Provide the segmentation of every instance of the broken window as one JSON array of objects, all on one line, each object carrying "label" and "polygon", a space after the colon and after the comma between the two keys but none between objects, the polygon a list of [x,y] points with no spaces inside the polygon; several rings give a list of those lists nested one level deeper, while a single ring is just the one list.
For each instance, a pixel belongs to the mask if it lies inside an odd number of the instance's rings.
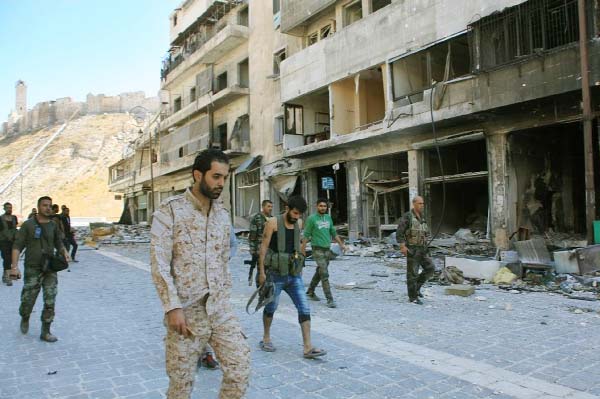
[{"label": "broken window", "polygon": [[231,135],[229,139],[229,148],[233,150],[242,150],[249,149],[249,143],[250,139],[249,130],[249,115],[245,114],[237,118],[232,131]]},{"label": "broken window", "polygon": [[273,15],[274,15],[280,12],[280,7],[281,9],[280,2],[282,0],[273,0]]},{"label": "broken window", "polygon": [[411,103],[422,101],[422,92],[432,86],[433,82],[444,82],[470,73],[471,68],[468,35],[461,35],[431,47],[427,49],[392,62],[393,88],[395,101],[406,99]]},{"label": "broken window", "polygon": [[245,60],[238,64],[239,82],[240,87],[248,88],[249,86],[249,59],[245,59]]},{"label": "broken window", "polygon": [[182,107],[182,102],[181,97],[177,97],[174,101],[173,110],[174,113],[180,111]]},{"label": "broken window", "polygon": [[307,46],[310,46],[318,42],[319,39],[318,32],[315,32],[307,36]]},{"label": "broken window", "polygon": [[273,74],[278,76],[280,73],[280,68],[281,62],[285,61],[286,55],[286,51],[287,50],[283,49],[273,54]]},{"label": "broken window", "polygon": [[284,115],[285,119],[285,134],[299,135],[303,135],[304,131],[303,124],[303,107],[298,105],[293,105],[285,104],[285,111]]},{"label": "broken window", "polygon": [[283,116],[278,116],[274,118],[274,144],[282,144],[283,142],[284,126],[284,120]]},{"label": "broken window", "polygon": [[372,0],[372,4],[371,2],[372,8],[372,12],[375,12],[382,8],[386,7],[386,6],[391,4],[391,0]]},{"label": "broken window", "polygon": [[328,24],[320,29],[320,38],[321,40],[330,36],[333,35],[334,31],[334,29],[333,24]]},{"label": "broken window", "polygon": [[181,146],[178,150],[178,157],[181,158],[184,156],[184,148],[182,147]]},{"label": "broken window", "polygon": [[196,89],[197,88],[193,87],[190,90],[190,102],[192,102],[196,100]]},{"label": "broken window", "polygon": [[249,7],[246,6],[246,7],[239,11],[238,16],[238,24],[244,26],[248,27],[249,25]]},{"label": "broken window", "polygon": [[227,150],[227,123],[225,123],[220,125],[214,130],[213,135],[211,139],[211,143],[210,148],[217,148],[223,150]]},{"label": "broken window", "polygon": [[477,48],[473,50],[479,54],[478,69],[483,70],[508,63],[526,56],[530,56],[542,51],[577,42],[579,39],[578,12],[576,0],[531,0],[529,1],[481,19],[470,26],[476,32]]},{"label": "broken window", "polygon": [[223,72],[223,73],[217,76],[216,81],[215,93],[216,93],[226,88],[227,88],[227,72]]},{"label": "broken window", "polygon": [[362,5],[361,0],[357,0],[357,1],[345,6],[343,10],[343,17],[344,27],[348,26],[362,18]]}]

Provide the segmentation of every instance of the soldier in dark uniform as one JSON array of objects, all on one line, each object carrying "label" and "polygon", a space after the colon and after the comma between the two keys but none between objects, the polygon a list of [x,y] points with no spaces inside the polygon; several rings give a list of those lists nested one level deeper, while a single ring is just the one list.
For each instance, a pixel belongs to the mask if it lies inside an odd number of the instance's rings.
[{"label": "soldier in dark uniform", "polygon": [[[398,226],[396,239],[400,247],[401,252],[407,257],[407,288],[410,303],[422,304],[420,290],[422,286],[434,274],[434,265],[428,253],[427,242],[429,230],[423,216],[424,204],[423,197],[417,196],[412,201],[413,209],[403,215]],[[423,271],[419,274],[419,267],[422,267]]]},{"label": "soldier in dark uniform", "polygon": [[[265,224],[270,217],[273,207],[272,201],[263,199],[261,212],[259,212],[253,216],[250,222],[249,243],[249,247],[252,258],[249,272],[248,283],[251,287],[252,284],[252,278],[253,272],[258,263],[259,255]],[[255,278],[258,282],[258,271]]]},{"label": "soldier in dark uniform", "polygon": [[43,288],[43,298],[44,304],[41,316],[42,328],[40,339],[47,342],[54,342],[58,340],[49,330],[55,314],[55,301],[57,293],[57,272],[50,270],[45,270],[44,263],[44,256],[53,254],[55,252],[62,253],[67,261],[71,260],[59,236],[58,225],[50,220],[52,199],[45,196],[38,199],[39,214],[33,218],[25,221],[16,236],[12,252],[12,275],[19,275],[18,263],[20,251],[26,249],[24,264],[24,283],[21,295],[21,304],[19,310],[21,317],[20,329],[23,334],[27,334],[29,327],[29,319],[40,291]]}]

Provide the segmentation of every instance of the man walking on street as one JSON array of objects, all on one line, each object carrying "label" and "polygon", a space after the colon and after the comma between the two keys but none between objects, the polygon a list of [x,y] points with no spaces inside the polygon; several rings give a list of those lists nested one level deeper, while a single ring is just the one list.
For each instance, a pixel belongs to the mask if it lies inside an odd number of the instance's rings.
[{"label": "man walking on street", "polygon": [[312,241],[312,256],[318,266],[312,279],[309,287],[307,293],[308,298],[317,301],[321,300],[315,293],[315,289],[321,281],[324,294],[327,300],[327,306],[331,308],[336,308],[337,306],[333,298],[329,281],[328,267],[330,258],[330,246],[332,238],[337,241],[342,251],[345,251],[345,246],[342,240],[338,235],[334,227],[332,218],[328,213],[328,204],[326,199],[321,198],[317,200],[317,213],[308,217],[304,231],[304,238],[302,244],[302,252],[305,253],[305,249],[307,242]]},{"label": "man walking on street", "polygon": [[[420,196],[416,196],[412,201],[413,209],[403,215],[397,229],[396,239],[400,246],[400,250],[407,258],[407,286],[409,301],[420,305],[424,303],[421,300],[422,296],[420,289],[427,280],[432,277],[435,269],[434,265],[428,253],[427,241],[429,234],[429,230],[423,215],[424,205],[424,199]],[[419,267],[423,267],[423,271],[419,274]]]},{"label": "man walking on street", "polygon": [[212,347],[221,365],[223,375],[219,399],[238,399],[243,397],[247,387],[249,375],[249,348],[230,304],[231,277],[228,268],[230,240],[230,215],[218,198],[223,190],[229,173],[229,160],[221,150],[210,149],[202,151],[196,158],[192,170],[194,185],[184,193],[165,200],[154,214],[151,231],[151,266],[152,276],[164,309],[167,332],[165,341],[166,353],[166,369],[169,380],[168,399],[185,399],[190,398],[196,373],[197,364],[207,341]]},{"label": "man walking on street", "polygon": [[44,305],[41,316],[42,326],[40,339],[47,342],[56,342],[57,338],[49,330],[55,314],[55,301],[57,293],[57,272],[47,269],[48,256],[54,255],[54,251],[62,253],[68,262],[69,257],[59,236],[58,227],[50,218],[52,211],[52,201],[50,197],[45,196],[38,199],[37,205],[39,212],[37,216],[24,222],[16,236],[12,252],[12,268],[11,272],[12,276],[20,274],[18,264],[20,252],[26,248],[24,264],[24,284],[21,295],[21,304],[19,310],[21,321],[20,329],[23,334],[27,334],[29,327],[29,319],[39,293],[42,288]]},{"label": "man walking on street", "polygon": [[270,335],[270,330],[274,314],[278,305],[281,291],[285,291],[292,300],[298,312],[298,318],[301,328],[303,343],[304,358],[315,358],[325,355],[326,351],[312,346],[310,333],[311,325],[310,308],[306,297],[304,284],[302,278],[302,269],[304,265],[304,256],[300,253],[301,249],[300,242],[301,216],[307,207],[306,202],[302,197],[294,196],[289,198],[285,214],[269,219],[266,224],[259,259],[259,286],[268,281],[274,284],[274,300],[265,306],[263,314],[263,339],[259,344],[262,351],[274,352],[276,349],[272,342]]},{"label": "man walking on street", "polygon": [[[257,265],[266,221],[270,218],[273,207],[273,203],[269,200],[263,200],[261,212],[259,212],[253,216],[250,222],[249,245],[250,252],[252,256],[248,279],[248,285],[252,286],[252,277],[254,269]],[[256,280],[258,286],[258,277],[259,273],[257,271]]]},{"label": "man walking on street", "polygon": [[70,256],[73,262],[78,262],[75,257],[78,249],[78,245],[75,239],[74,232],[71,226],[70,212],[69,208],[63,205],[63,209],[60,219],[62,224],[65,237],[63,242],[67,251],[71,250],[70,251]]},{"label": "man walking on street", "polygon": [[18,221],[16,216],[12,215],[12,204],[7,201],[4,205],[4,214],[0,216],[0,250],[3,261],[3,271],[2,282],[8,286],[12,286],[12,280],[10,276],[10,272],[12,259],[12,249],[16,234]]}]

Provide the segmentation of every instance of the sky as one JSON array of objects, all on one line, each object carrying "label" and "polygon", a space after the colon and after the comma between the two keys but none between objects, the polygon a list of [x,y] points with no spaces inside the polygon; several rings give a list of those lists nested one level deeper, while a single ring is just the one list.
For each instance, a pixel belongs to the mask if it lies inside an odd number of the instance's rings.
[{"label": "sky", "polygon": [[123,92],[143,90],[149,96],[155,96],[159,90],[161,61],[168,49],[169,39],[169,14],[180,4],[182,0],[0,0],[0,122],[5,121],[15,102],[15,82],[21,78],[27,85],[27,105],[30,110],[38,102],[70,96],[74,101],[84,101],[87,93],[113,95]]}]

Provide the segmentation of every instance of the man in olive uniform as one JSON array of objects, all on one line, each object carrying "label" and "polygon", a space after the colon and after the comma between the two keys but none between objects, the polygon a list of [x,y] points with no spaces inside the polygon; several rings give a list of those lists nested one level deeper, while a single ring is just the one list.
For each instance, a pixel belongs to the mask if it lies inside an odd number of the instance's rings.
[{"label": "man in olive uniform", "polygon": [[[271,217],[271,213],[273,208],[273,203],[269,200],[263,200],[261,212],[259,212],[253,216],[250,222],[249,232],[249,247],[252,257],[248,279],[248,285],[252,286],[252,277],[254,269],[257,265],[259,256],[260,248],[264,231],[264,227],[267,220]],[[256,276],[257,286],[258,284],[258,272]]]},{"label": "man in olive uniform", "polygon": [[12,280],[10,274],[12,259],[12,247],[17,231],[17,226],[18,222],[16,216],[12,215],[12,204],[8,202],[4,204],[4,214],[0,216],[0,250],[3,261],[3,271],[2,282],[8,286],[12,286]]},{"label": "man in olive uniform", "polygon": [[40,339],[47,342],[56,342],[57,338],[49,330],[55,314],[55,301],[57,293],[57,272],[44,269],[45,255],[53,255],[55,250],[64,255],[65,259],[70,260],[67,252],[64,247],[59,235],[58,226],[50,220],[52,201],[50,197],[45,196],[38,199],[38,215],[24,222],[17,234],[13,247],[12,256],[12,266],[11,275],[18,275],[20,272],[18,268],[19,255],[22,250],[26,249],[24,264],[24,284],[21,295],[21,304],[19,310],[21,317],[20,329],[23,334],[27,334],[29,327],[29,318],[41,288],[43,291],[44,306],[41,316],[42,326]]},{"label": "man in olive uniform", "polygon": [[164,311],[167,330],[165,341],[166,356],[166,371],[169,378],[168,399],[188,399],[191,395],[196,374],[197,364],[208,342],[213,349],[220,363],[223,375],[219,399],[239,399],[243,397],[247,388],[250,370],[249,359],[249,349],[230,303],[232,282],[228,266],[230,251],[231,220],[229,212],[218,198],[225,187],[230,168],[227,156],[221,150],[209,149],[201,152],[196,158],[192,167],[193,185],[185,193],[166,199],[154,214],[151,230],[151,273]]},{"label": "man in olive uniform", "polygon": [[[398,226],[396,238],[400,246],[401,251],[407,258],[407,288],[410,303],[422,304],[420,290],[422,286],[434,273],[434,265],[428,253],[427,242],[429,231],[423,216],[424,204],[423,197],[417,196],[412,201],[413,209],[403,215]],[[419,267],[422,267],[423,271],[419,274]]]},{"label": "man in olive uniform", "polygon": [[317,213],[308,217],[304,231],[304,238],[302,244],[302,252],[304,253],[307,242],[311,240],[312,246],[312,256],[318,266],[312,279],[309,287],[307,293],[309,299],[317,301],[321,299],[315,294],[315,289],[321,281],[324,294],[327,300],[327,306],[331,308],[336,308],[337,306],[333,298],[329,281],[329,275],[328,268],[330,257],[330,245],[333,237],[337,241],[342,251],[345,251],[345,246],[342,240],[337,234],[331,217],[328,213],[328,203],[326,199],[322,198],[317,200]]}]

